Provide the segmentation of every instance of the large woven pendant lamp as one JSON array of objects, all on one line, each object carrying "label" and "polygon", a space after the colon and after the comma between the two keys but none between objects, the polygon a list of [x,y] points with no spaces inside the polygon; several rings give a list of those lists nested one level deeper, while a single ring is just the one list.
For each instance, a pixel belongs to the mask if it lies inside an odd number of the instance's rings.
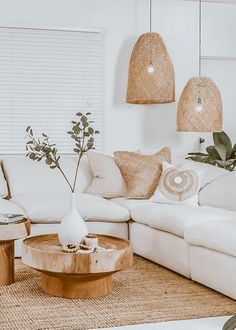
[{"label": "large woven pendant lamp", "polygon": [[129,72],[127,93],[126,102],[134,104],[149,104],[170,103],[175,101],[175,75],[173,66],[162,37],[157,33],[152,32],[152,0],[150,0],[150,32],[146,33],[140,36],[133,49],[129,65]]},{"label": "large woven pendant lamp", "polygon": [[199,0],[199,69],[198,76],[190,78],[185,86],[180,98],[177,111],[177,131],[184,132],[213,132],[222,131],[222,102],[220,92],[211,78],[207,77],[201,76],[201,56],[202,12],[202,0]]}]

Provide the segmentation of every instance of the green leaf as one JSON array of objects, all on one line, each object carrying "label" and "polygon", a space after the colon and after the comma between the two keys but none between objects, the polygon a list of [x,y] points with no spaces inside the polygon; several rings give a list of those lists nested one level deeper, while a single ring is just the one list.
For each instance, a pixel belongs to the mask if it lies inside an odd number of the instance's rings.
[{"label": "green leaf", "polygon": [[87,121],[83,121],[82,124],[84,128],[88,127],[88,125],[89,125]]},{"label": "green leaf", "polygon": [[232,151],[230,157],[231,158],[236,158],[236,145],[235,143],[232,149]]},{"label": "green leaf", "polygon": [[221,160],[225,161],[226,159],[226,155],[227,151],[225,146],[222,144],[215,144],[215,148],[217,152],[220,156]]},{"label": "green leaf", "polygon": [[26,132],[29,132],[30,128],[30,127],[29,125],[26,129]]},{"label": "green leaf", "polygon": [[188,155],[195,155],[208,156],[208,154],[199,152],[191,152],[193,153],[188,153]]},{"label": "green leaf", "polygon": [[83,122],[86,121],[87,123],[87,118],[84,114],[81,118],[82,123]]},{"label": "green leaf", "polygon": [[76,113],[76,116],[80,116],[84,115],[80,112]]},{"label": "green leaf", "polygon": [[76,125],[75,127],[74,125],[72,129],[75,134],[79,134],[81,130],[79,127],[79,126]]},{"label": "green leaf", "polygon": [[90,149],[93,147],[93,142],[90,142],[90,140],[87,144],[87,148]]},{"label": "green leaf", "polygon": [[216,159],[221,160],[221,158],[216,149],[214,146],[208,146],[206,149],[206,150],[208,154]]},{"label": "green leaf", "polygon": [[34,153],[30,153],[29,156],[30,159],[34,160],[36,156],[36,154]]},{"label": "green leaf", "polygon": [[215,145],[224,145],[226,149],[226,157],[229,158],[231,154],[232,150],[232,144],[230,139],[228,135],[223,131],[221,132],[217,132],[213,133],[213,140]]},{"label": "green leaf", "polygon": [[52,164],[52,160],[48,158],[47,157],[45,161],[47,165],[51,165]]},{"label": "green leaf", "polygon": [[89,134],[93,134],[94,133],[94,129],[92,127],[88,127],[88,132]]},{"label": "green leaf", "polygon": [[87,112],[86,114],[87,116],[91,115],[91,112]]},{"label": "green leaf", "polygon": [[81,150],[76,148],[72,149],[75,151],[73,152],[80,153]]},{"label": "green leaf", "polygon": [[236,328],[236,316],[234,316],[230,318],[224,325],[222,330],[235,330]]}]

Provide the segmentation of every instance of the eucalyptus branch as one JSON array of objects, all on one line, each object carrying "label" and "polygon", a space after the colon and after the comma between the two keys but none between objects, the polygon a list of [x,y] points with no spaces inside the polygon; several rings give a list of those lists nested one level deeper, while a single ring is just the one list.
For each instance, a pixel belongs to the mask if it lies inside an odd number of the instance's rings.
[{"label": "eucalyptus branch", "polygon": [[94,122],[88,119],[88,117],[92,114],[87,112],[85,116],[80,112],[75,115],[79,117],[79,121],[72,121],[73,126],[71,131],[67,132],[71,137],[71,138],[75,140],[75,146],[74,150],[78,155],[78,159],[74,178],[73,187],[72,191],[74,192],[75,190],[80,162],[82,158],[87,151],[91,149],[94,149],[94,135],[99,134],[99,131],[93,129],[90,124]]},{"label": "eucalyptus branch", "polygon": [[28,141],[26,144],[26,149],[27,153],[26,156],[35,161],[40,161],[44,158],[46,163],[52,169],[56,168],[60,171],[71,190],[72,192],[72,187],[64,172],[59,163],[60,157],[61,156],[57,156],[57,149],[55,148],[55,144],[50,144],[49,139],[49,137],[44,133],[42,133],[42,135],[43,141],[39,139],[37,141],[34,136],[32,128],[29,125],[26,130],[28,139]]},{"label": "eucalyptus branch", "polygon": [[75,142],[74,152],[78,155],[78,158],[74,176],[73,185],[70,183],[65,173],[61,167],[60,162],[60,156],[58,155],[58,151],[55,144],[51,144],[48,136],[44,133],[42,133],[42,138],[35,139],[31,126],[26,127],[26,131],[28,140],[26,144],[27,157],[32,160],[36,161],[40,161],[44,159],[46,164],[52,169],[56,168],[60,171],[69,187],[72,192],[76,191],[75,190],[80,162],[85,153],[89,150],[94,148],[94,135],[99,134],[99,131],[94,129],[91,125],[94,122],[88,119],[91,114],[87,112],[85,116],[80,112],[75,115],[78,117],[78,121],[72,121],[72,129],[68,133]]}]

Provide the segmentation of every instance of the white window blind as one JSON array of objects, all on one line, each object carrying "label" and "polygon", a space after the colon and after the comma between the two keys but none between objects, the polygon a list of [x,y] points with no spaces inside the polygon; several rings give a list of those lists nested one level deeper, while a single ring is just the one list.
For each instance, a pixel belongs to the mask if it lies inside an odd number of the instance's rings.
[{"label": "white window blind", "polygon": [[[59,153],[71,153],[73,149],[73,141],[66,132],[71,128],[71,122],[77,112],[92,112],[91,119],[95,121],[94,127],[102,133],[103,109],[103,34],[99,32],[83,31],[12,28],[0,27],[0,150],[0,154],[17,153],[25,153],[25,129],[28,125],[32,126],[35,136],[43,132],[49,135],[51,142],[57,143]],[[100,151],[102,147],[102,134],[98,134],[96,137],[95,146]]]}]

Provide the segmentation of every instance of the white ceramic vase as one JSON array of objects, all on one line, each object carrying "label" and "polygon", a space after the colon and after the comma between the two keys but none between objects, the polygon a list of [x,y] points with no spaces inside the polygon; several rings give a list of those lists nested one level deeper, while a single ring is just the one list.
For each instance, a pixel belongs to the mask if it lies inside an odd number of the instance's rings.
[{"label": "white ceramic vase", "polygon": [[58,238],[59,236],[59,241],[62,245],[64,244],[71,243],[80,244],[84,239],[88,232],[87,226],[85,222],[78,212],[77,210],[76,201],[76,195],[77,194],[73,193],[71,195],[71,199],[69,208],[63,218],[59,227]]}]

